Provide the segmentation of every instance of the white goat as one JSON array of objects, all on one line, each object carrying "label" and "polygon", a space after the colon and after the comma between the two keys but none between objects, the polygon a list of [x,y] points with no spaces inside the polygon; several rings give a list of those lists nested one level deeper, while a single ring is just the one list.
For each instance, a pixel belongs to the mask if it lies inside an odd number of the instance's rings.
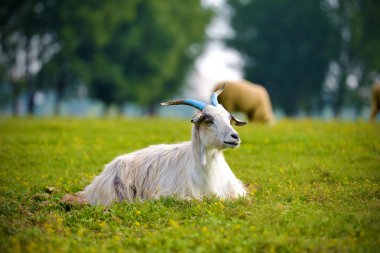
[{"label": "white goat", "polygon": [[88,202],[92,205],[108,205],[115,201],[142,199],[154,199],[163,196],[173,196],[186,199],[199,198],[206,196],[215,196],[228,199],[246,195],[246,191],[241,181],[236,178],[224,158],[223,150],[227,148],[234,148],[240,145],[240,140],[236,131],[232,128],[231,123],[239,126],[247,123],[238,120],[224,109],[217,101],[217,97],[223,90],[219,90],[211,96],[212,105],[208,105],[198,101],[188,99],[171,101],[161,104],[165,105],[176,105],[181,104],[193,106],[198,109],[191,121],[194,125],[192,129],[192,141],[175,144],[164,144],[151,146],[116,158],[106,166],[102,173],[89,185],[81,192],[76,195],[66,195],[63,200],[67,202]]}]

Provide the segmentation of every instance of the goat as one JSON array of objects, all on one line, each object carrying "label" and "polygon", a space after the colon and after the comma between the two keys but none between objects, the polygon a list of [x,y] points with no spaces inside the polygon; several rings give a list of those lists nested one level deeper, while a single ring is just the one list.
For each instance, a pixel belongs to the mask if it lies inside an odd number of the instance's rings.
[{"label": "goat", "polygon": [[267,123],[271,124],[275,123],[275,118],[272,109],[272,107],[269,95],[267,91],[263,86],[251,83],[247,81],[231,81],[227,82],[218,83],[213,90],[219,90],[222,86],[226,84],[226,88],[219,98],[219,102],[223,105],[226,110],[230,112],[239,111],[247,114],[249,121]]},{"label": "goat", "polygon": [[371,116],[370,118],[372,122],[375,121],[377,113],[380,111],[380,81],[374,83],[372,88],[371,101],[371,105],[372,107],[371,112]]},{"label": "goat", "polygon": [[68,194],[63,198],[63,202],[74,203],[82,203],[86,202],[92,205],[109,205],[115,201],[125,201],[156,199],[162,196],[172,196],[184,199],[200,199],[205,196],[214,196],[225,199],[232,199],[245,196],[247,192],[241,181],[236,178],[224,158],[223,150],[229,148],[237,148],[240,144],[239,134],[232,128],[231,123],[240,126],[247,123],[237,119],[218,103],[217,96],[224,90],[220,89],[211,96],[211,105],[199,101],[188,99],[175,100],[163,103],[160,105],[187,105],[198,109],[191,120],[193,124],[191,141],[175,144],[168,144],[154,145],[116,158],[106,166],[102,173],[93,180],[83,191],[73,195]]}]

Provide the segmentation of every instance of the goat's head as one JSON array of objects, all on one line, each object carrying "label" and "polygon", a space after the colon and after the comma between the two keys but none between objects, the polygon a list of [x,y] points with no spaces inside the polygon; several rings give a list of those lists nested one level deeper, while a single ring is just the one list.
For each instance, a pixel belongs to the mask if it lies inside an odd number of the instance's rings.
[{"label": "goat's head", "polygon": [[203,145],[206,147],[221,149],[228,148],[233,148],[239,146],[240,140],[238,133],[233,129],[231,125],[241,126],[246,124],[246,122],[241,121],[225,110],[223,106],[218,103],[217,96],[223,91],[224,87],[223,88],[213,93],[211,97],[211,104],[209,105],[199,101],[188,99],[183,99],[170,101],[160,104],[163,105],[186,105],[191,106],[199,110],[196,112],[191,121],[199,131],[200,138]]}]

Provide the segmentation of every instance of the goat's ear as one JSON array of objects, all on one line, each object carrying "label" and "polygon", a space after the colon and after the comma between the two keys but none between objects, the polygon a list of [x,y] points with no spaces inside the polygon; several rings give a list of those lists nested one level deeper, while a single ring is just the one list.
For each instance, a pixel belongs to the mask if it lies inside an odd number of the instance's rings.
[{"label": "goat's ear", "polygon": [[238,120],[235,116],[231,114],[231,124],[233,124],[237,126],[242,126],[246,124],[247,124],[247,122]]},{"label": "goat's ear", "polygon": [[193,123],[198,124],[202,123],[205,119],[206,117],[205,113],[204,113],[201,111],[200,111],[196,113],[193,117],[191,121]]}]

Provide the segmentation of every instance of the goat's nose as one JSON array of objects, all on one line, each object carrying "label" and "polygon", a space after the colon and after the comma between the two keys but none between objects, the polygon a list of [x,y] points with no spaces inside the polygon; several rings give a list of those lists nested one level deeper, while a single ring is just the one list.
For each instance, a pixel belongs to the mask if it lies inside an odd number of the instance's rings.
[{"label": "goat's nose", "polygon": [[237,140],[239,139],[239,135],[235,133],[234,133],[230,135],[232,136],[231,137]]}]

